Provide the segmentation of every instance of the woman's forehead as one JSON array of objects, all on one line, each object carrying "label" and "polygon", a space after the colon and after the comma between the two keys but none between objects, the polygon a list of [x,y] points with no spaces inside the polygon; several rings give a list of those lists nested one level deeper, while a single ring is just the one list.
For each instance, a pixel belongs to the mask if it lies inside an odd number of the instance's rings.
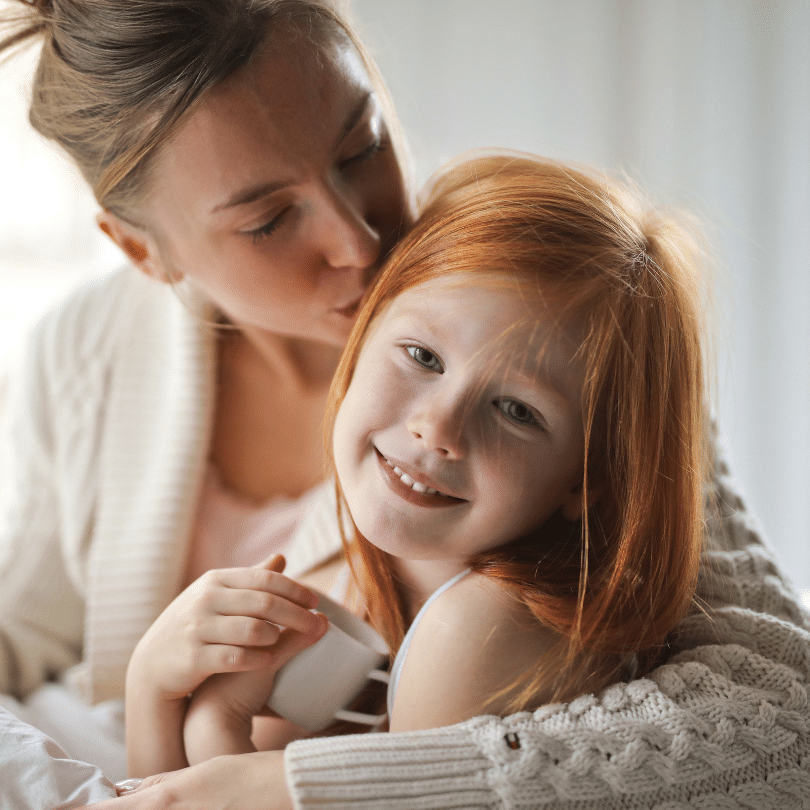
[{"label": "woman's forehead", "polygon": [[172,197],[172,205],[181,205],[204,215],[228,204],[229,200],[248,197],[253,189],[295,184],[323,161],[328,162],[340,141],[361,116],[374,90],[360,57],[350,44],[337,39],[323,45],[299,38],[265,48],[246,66],[216,87],[167,143],[154,163],[152,199]]}]

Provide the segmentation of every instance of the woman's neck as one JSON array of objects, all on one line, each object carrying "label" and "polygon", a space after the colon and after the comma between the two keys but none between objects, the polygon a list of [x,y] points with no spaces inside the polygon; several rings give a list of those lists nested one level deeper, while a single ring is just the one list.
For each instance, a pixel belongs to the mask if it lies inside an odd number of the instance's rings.
[{"label": "woman's neck", "polygon": [[227,489],[260,504],[277,495],[297,497],[323,478],[325,470],[321,430],[330,382],[339,358],[339,348],[311,342],[295,340],[253,330],[235,331],[222,333],[218,354],[218,388],[210,458]]},{"label": "woman's neck", "polygon": [[244,352],[251,354],[265,366],[270,373],[289,384],[296,384],[306,389],[314,389],[328,387],[337,367],[341,352],[341,348],[320,342],[280,335],[258,329],[247,327],[235,332],[229,339],[242,344],[235,347],[236,352]]}]

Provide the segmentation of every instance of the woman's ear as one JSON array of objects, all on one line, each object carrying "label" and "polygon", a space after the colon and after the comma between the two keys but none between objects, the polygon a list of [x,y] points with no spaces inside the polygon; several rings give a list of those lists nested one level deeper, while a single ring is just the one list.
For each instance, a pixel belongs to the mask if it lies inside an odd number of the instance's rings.
[{"label": "woman's ear", "polygon": [[601,495],[603,490],[602,486],[598,484],[588,484],[586,496],[582,483],[577,483],[570,489],[565,498],[561,507],[563,516],[570,522],[575,522],[582,518],[588,509],[596,503]]},{"label": "woman's ear", "polygon": [[175,272],[169,273],[162,260],[154,238],[145,230],[126,221],[110,211],[105,210],[96,215],[96,220],[99,228],[122,250],[137,269],[156,280],[166,283],[175,283],[181,279],[182,275]]}]

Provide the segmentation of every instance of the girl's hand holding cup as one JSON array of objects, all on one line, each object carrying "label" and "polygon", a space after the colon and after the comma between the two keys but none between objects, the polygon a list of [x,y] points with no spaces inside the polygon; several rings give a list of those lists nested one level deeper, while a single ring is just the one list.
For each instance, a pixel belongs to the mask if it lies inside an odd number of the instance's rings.
[{"label": "girl's hand holding cup", "polygon": [[317,606],[318,598],[315,593],[281,574],[285,561],[279,554],[253,567],[211,570],[195,581],[168,606],[141,639],[131,657],[126,680],[126,729],[128,744],[128,771],[135,777],[182,768],[188,764],[182,732],[189,697],[210,675],[265,669],[276,671],[294,654],[320,638],[328,627],[327,619],[309,611]]},{"label": "girl's hand holding cup", "polygon": [[253,567],[211,570],[195,581],[168,606],[145,634],[134,651],[129,667],[127,681],[146,684],[164,700],[184,699],[212,674],[254,670],[274,665],[274,646],[281,635],[280,626],[315,640],[327,629],[326,619],[309,611],[317,605],[318,597],[313,591],[282,575],[285,561],[281,555],[274,556]]}]

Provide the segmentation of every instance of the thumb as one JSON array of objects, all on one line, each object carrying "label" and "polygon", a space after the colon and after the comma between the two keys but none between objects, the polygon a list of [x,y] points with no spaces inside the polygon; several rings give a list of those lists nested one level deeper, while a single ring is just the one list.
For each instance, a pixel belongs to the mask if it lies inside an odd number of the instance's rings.
[{"label": "thumb", "polygon": [[278,573],[282,573],[286,566],[286,558],[281,554],[276,553],[253,566]]}]

